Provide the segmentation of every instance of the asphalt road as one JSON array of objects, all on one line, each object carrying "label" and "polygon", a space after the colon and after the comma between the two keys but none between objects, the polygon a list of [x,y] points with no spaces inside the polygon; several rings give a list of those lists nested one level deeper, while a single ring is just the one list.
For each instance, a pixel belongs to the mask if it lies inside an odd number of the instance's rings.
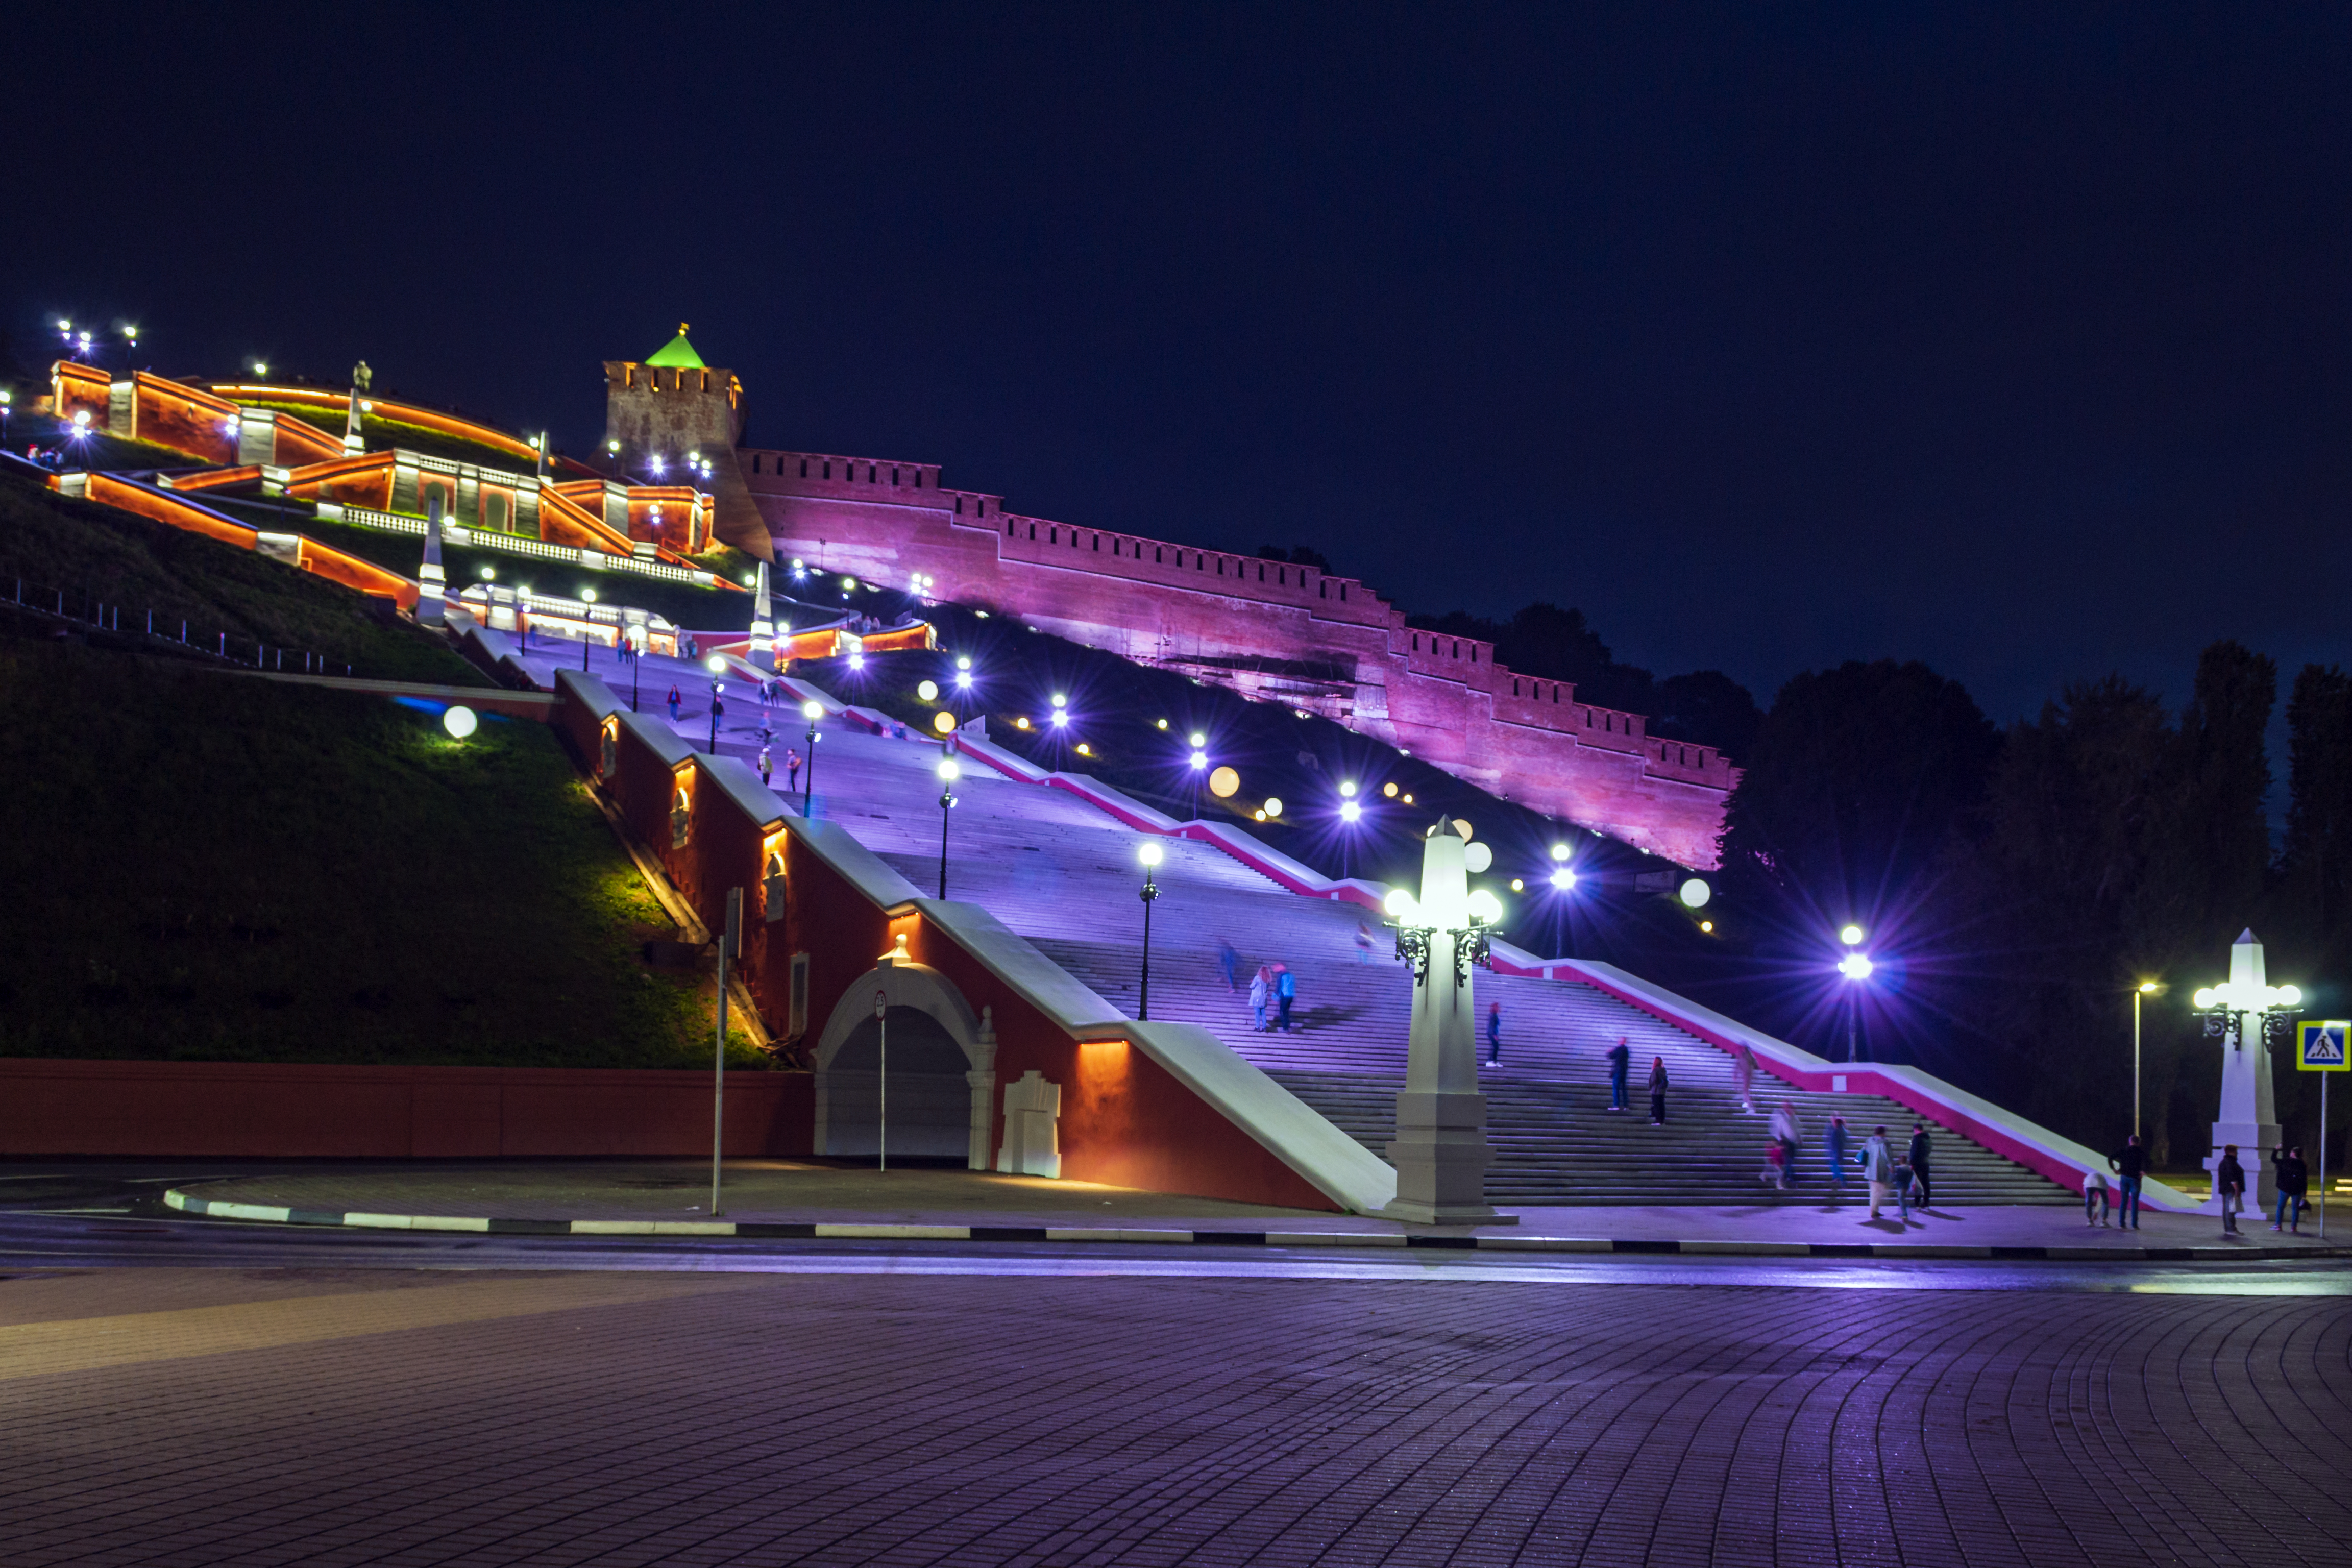
[{"label": "asphalt road", "polygon": [[2352,1421],[2352,1270],[2339,1265],[2166,1266],[1340,1253],[1328,1248],[651,1240],[361,1233],[167,1218],[155,1198],[170,1182],[256,1167],[194,1162],[183,1171],[86,1166],[0,1184],[0,1561],[16,1563],[2344,1563],[2352,1519],[2337,1480]]}]

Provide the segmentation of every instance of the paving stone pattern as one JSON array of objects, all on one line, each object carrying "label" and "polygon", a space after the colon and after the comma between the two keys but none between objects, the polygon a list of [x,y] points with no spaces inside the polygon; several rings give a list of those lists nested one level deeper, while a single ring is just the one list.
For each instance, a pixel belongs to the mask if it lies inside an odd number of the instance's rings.
[{"label": "paving stone pattern", "polygon": [[[2352,1517],[2322,1447],[2352,1428],[2352,1318],[2339,1298],[1773,1289],[1757,1288],[771,1276],[663,1300],[593,1299],[564,1279],[532,1313],[459,1322],[427,1299],[478,1283],[409,1289],[416,1328],[190,1356],[162,1315],[147,1331],[152,1361],[0,1381],[0,1555],[15,1564],[1231,1563],[2343,1563]],[[49,1300],[121,1312],[136,1282],[100,1293],[68,1279]],[[320,1294],[385,1289],[383,1275],[319,1279]],[[270,1311],[285,1311],[281,1275],[251,1284]],[[169,1314],[194,1300],[185,1288],[153,1302]],[[0,1282],[0,1303],[44,1286]]]}]

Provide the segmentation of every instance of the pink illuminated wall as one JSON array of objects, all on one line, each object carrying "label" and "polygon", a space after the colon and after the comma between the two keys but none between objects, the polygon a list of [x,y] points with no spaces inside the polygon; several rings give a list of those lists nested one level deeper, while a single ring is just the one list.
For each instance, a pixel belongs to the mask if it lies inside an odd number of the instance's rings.
[{"label": "pink illuminated wall", "polygon": [[938,466],[744,447],[737,453],[743,479],[767,523],[778,555],[900,586],[918,571],[936,579],[935,596],[992,608],[1088,645],[1325,716],[1394,745],[1494,793],[1702,868],[1717,865],[1725,805],[1738,773],[1714,748],[1648,737],[1643,717],[1577,701],[1572,684],[1521,676],[1495,662],[1492,644],[1412,630],[1395,608],[1356,578],[1007,511],[996,496],[940,488]]}]

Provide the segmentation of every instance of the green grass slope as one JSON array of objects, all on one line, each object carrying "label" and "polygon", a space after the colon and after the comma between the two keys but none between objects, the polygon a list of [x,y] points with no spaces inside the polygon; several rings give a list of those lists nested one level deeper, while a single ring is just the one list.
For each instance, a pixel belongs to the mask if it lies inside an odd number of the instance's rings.
[{"label": "green grass slope", "polygon": [[579,1067],[684,1067],[709,1061],[709,982],[646,970],[637,945],[673,932],[547,727],[488,717],[470,742],[449,741],[433,714],[374,697],[274,682],[49,641],[0,639],[0,783],[11,820],[0,854],[0,1056]]},{"label": "green grass slope", "polygon": [[157,629],[176,638],[181,620],[190,623],[192,641],[215,647],[222,632],[248,655],[255,643],[320,653],[337,674],[346,664],[356,676],[487,686],[488,679],[436,637],[383,616],[378,601],[261,554],[98,504],[63,497],[20,475],[0,472],[0,600],[13,599],[20,578],[33,590],[64,590],[72,610],[91,599],[120,607],[126,634],[153,610]]}]

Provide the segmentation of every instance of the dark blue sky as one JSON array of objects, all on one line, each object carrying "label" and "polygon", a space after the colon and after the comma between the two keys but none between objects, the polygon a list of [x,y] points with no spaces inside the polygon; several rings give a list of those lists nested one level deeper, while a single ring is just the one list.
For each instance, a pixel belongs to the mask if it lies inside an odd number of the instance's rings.
[{"label": "dark blue sky", "polygon": [[1719,666],[1769,698],[1790,673],[1848,658],[1918,657],[1966,682],[1997,720],[2026,713],[2066,680],[2119,668],[2179,700],[2199,646],[2231,635],[2295,664],[2342,660],[2352,478],[2352,12],[2341,6],[904,7],[302,8],[131,14],[86,6],[11,16],[7,327],[28,360],[44,316],[139,320],[157,370],[225,372],[251,353],[329,376],[365,355],[383,387],[443,398],[587,446],[601,429],[601,359],[647,354],[685,318],[704,354],[744,376],[757,443],[932,460],[1022,510],[1226,546],[1307,542],[1412,608],[1503,612],[1537,596],[1581,606],[1621,655],[1663,672]]}]

